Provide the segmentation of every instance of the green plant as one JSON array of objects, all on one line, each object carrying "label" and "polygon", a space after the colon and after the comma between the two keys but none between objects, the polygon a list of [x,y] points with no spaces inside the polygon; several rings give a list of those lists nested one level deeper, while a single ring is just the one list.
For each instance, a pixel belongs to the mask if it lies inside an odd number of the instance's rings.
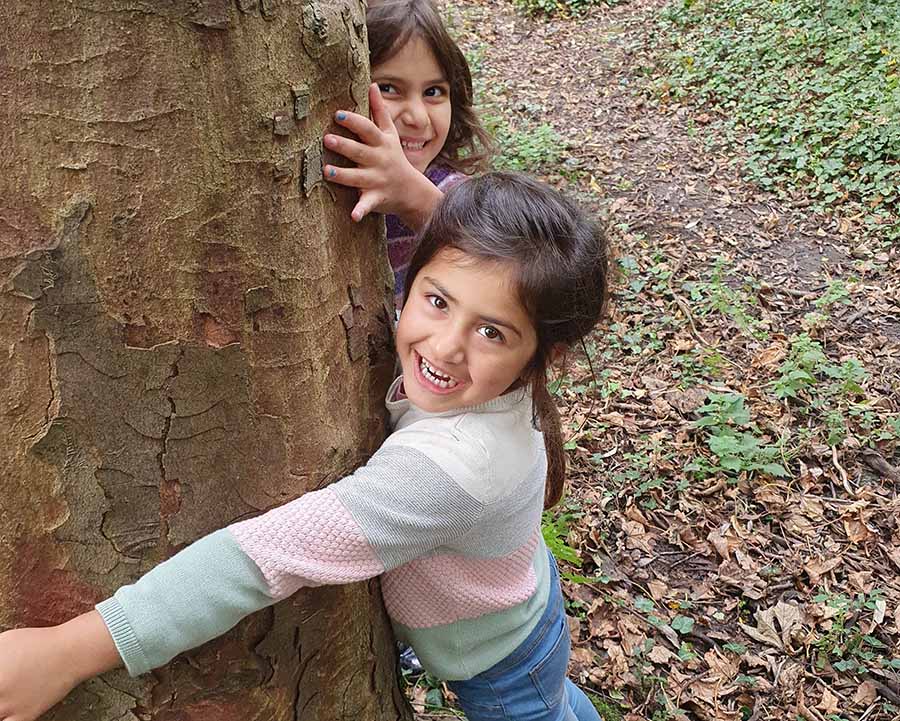
[{"label": "green plant", "polygon": [[411,701],[423,704],[426,710],[440,710],[450,718],[465,718],[462,712],[449,706],[444,691],[444,685],[442,681],[428,673],[416,673],[407,669],[402,669],[400,676],[400,686]]},{"label": "green plant", "polygon": [[593,693],[585,691],[587,696],[604,721],[624,721],[626,711],[621,706],[610,699],[605,699]]},{"label": "green plant", "polygon": [[897,660],[889,657],[890,649],[883,641],[864,631],[860,623],[862,617],[875,611],[879,604],[885,604],[883,589],[874,589],[868,593],[860,593],[850,596],[840,593],[821,592],[813,600],[826,605],[834,610],[829,629],[818,635],[813,644],[816,654],[816,663],[821,669],[830,663],[836,671],[844,673],[868,673],[871,668],[890,669],[895,667]]},{"label": "green plant", "polygon": [[816,373],[828,361],[820,343],[814,341],[806,334],[802,334],[791,339],[791,344],[789,356],[781,365],[779,378],[773,382],[772,387],[775,396],[782,399],[789,398],[797,398],[801,392],[817,383]]},{"label": "green plant", "polygon": [[738,284],[726,274],[726,263],[720,260],[714,267],[709,281],[686,282],[683,287],[688,292],[697,314],[703,316],[716,312],[730,319],[743,334],[762,340],[768,336],[759,319],[752,314],[749,309],[757,305],[755,289],[744,284]]},{"label": "green plant", "polygon": [[821,310],[836,304],[848,305],[850,302],[850,292],[846,283],[842,280],[838,279],[829,282],[825,291],[820,297],[813,301],[814,305]]},{"label": "green plant", "polygon": [[556,515],[551,511],[545,511],[542,516],[541,530],[546,545],[556,558],[580,568],[582,562],[577,550],[568,544],[568,538],[571,521],[575,519],[575,514],[566,512]]},{"label": "green plant", "polygon": [[505,123],[496,123],[492,129],[495,142],[500,152],[494,160],[494,169],[533,172],[557,169],[562,160],[565,142],[549,124],[530,126],[523,123],[523,127],[514,127]]},{"label": "green plant", "polygon": [[760,472],[775,476],[787,476],[787,470],[775,460],[781,455],[778,446],[766,444],[756,433],[742,393],[709,393],[705,404],[696,410],[700,417],[692,426],[704,432],[707,446],[715,460],[697,456],[685,469],[706,477],[715,472],[734,474],[742,472]]},{"label": "green plant", "polygon": [[839,445],[852,431],[857,437],[871,442],[893,439],[890,415],[879,424],[879,413],[875,411],[866,395],[865,385],[869,375],[859,360],[850,357],[837,364],[827,356],[821,343],[812,339],[807,333],[791,337],[788,355],[779,368],[779,375],[768,385],[775,397],[790,402],[796,409],[797,413],[813,422],[796,432],[796,438],[802,444],[818,438],[830,446]]}]

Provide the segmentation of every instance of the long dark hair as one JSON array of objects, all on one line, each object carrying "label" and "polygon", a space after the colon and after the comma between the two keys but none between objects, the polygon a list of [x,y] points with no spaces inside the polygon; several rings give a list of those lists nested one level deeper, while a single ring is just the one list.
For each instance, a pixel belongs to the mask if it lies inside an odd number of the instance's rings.
[{"label": "long dark hair", "polygon": [[420,232],[418,243],[406,274],[404,305],[417,273],[444,248],[455,248],[476,259],[508,263],[517,269],[517,289],[520,301],[531,318],[537,335],[537,349],[522,378],[531,386],[534,415],[544,436],[548,467],[544,507],[549,508],[561,499],[565,482],[565,459],[559,413],[547,389],[547,374],[555,356],[590,332],[604,313],[608,299],[608,267],[606,241],[601,228],[583,209],[559,192],[522,174],[494,172],[462,182],[449,191]]},{"label": "long dark hair", "polygon": [[436,159],[452,169],[467,173],[484,169],[492,147],[490,137],[481,125],[473,108],[474,96],[471,75],[465,56],[447,31],[439,12],[431,0],[370,0],[366,15],[366,21],[370,55],[370,66],[374,67],[388,60],[413,37],[420,37],[429,45],[450,86],[451,121],[447,139]]}]

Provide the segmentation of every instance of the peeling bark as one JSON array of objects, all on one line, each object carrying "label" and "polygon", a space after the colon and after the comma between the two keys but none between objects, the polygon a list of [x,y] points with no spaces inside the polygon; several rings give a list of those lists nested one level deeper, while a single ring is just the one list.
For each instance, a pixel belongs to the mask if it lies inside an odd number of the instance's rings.
[{"label": "peeling bark", "polygon": [[[392,369],[390,303],[392,284],[375,222],[351,224],[352,193],[326,186],[321,177],[321,138],[336,108],[353,107],[367,87],[364,7],[359,0],[303,2],[88,0],[77,5],[57,1],[0,5],[0,123],[9,130],[0,141],[0,399],[0,628],[56,623],[84,610],[203,534],[329,483],[365,460],[383,434],[382,398]],[[408,710],[395,685],[390,631],[374,583],[310,591],[251,617],[230,633],[140,680],[115,672],[84,685],[46,717],[63,721],[161,720],[408,719]]]}]

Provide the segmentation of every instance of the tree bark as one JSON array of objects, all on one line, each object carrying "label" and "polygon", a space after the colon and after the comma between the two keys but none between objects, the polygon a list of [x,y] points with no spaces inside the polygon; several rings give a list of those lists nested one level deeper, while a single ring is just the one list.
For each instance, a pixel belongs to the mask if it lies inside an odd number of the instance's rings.
[{"label": "tree bark", "polygon": [[[384,435],[383,396],[392,369],[390,277],[376,220],[353,225],[348,218],[354,195],[323,183],[321,138],[336,108],[365,108],[368,68],[362,0],[49,0],[0,4],[0,396],[0,628],[58,623],[92,606],[199,536],[329,483],[362,463]],[[381,720],[410,718],[396,685],[392,641],[377,583],[309,590],[248,619],[223,637],[138,680],[118,671],[84,685],[46,717],[60,721],[147,719],[172,721]]]}]

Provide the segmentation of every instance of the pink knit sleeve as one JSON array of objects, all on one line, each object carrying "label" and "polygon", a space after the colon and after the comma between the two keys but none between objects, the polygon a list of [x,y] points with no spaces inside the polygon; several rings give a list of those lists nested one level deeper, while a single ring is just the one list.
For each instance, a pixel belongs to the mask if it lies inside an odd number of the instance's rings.
[{"label": "pink knit sleeve", "polygon": [[303,587],[345,583],[364,580],[383,573],[384,567],[351,514],[333,491],[328,488],[303,495],[291,503],[273,509],[258,517],[229,526],[229,530],[241,548],[258,566],[266,581],[272,598],[283,599]]}]

